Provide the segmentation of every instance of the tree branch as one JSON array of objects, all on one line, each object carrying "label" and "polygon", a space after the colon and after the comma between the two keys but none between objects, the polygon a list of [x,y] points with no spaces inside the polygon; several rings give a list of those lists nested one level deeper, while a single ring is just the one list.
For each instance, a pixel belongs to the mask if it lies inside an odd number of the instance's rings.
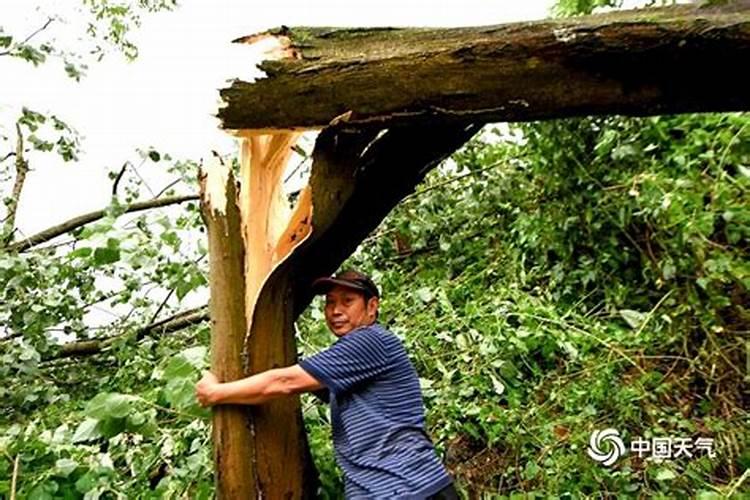
[{"label": "tree branch", "polygon": [[0,163],[3,162],[9,158],[16,155],[16,153],[12,151],[7,154],[1,159],[0,158]]},{"label": "tree branch", "polygon": [[[56,237],[95,221],[105,216],[107,210],[97,210],[71,219],[61,224],[51,227],[17,242],[7,245],[6,250],[16,252],[22,252],[40,244],[51,240]],[[155,208],[191,201],[199,200],[197,195],[183,195],[166,198],[156,198],[151,200],[133,203],[127,206],[125,213],[140,211]]]},{"label": "tree branch", "polygon": [[123,176],[129,162],[126,161],[123,165],[115,179],[113,183],[112,190],[112,196],[116,198],[117,192],[117,190],[119,183]]},{"label": "tree branch", "polygon": [[[152,323],[139,329],[135,335],[135,340],[139,341],[146,337],[159,333],[163,334],[176,332],[189,326],[200,323],[209,319],[207,306],[202,306],[181,312],[169,317]],[[122,333],[103,339],[97,339],[71,342],[62,345],[58,352],[48,357],[44,361],[73,357],[95,355],[103,352],[117,339],[126,333]]]},{"label": "tree branch", "polygon": [[15,161],[16,177],[10,198],[7,203],[8,214],[5,220],[5,224],[4,231],[5,235],[4,244],[8,244],[13,238],[16,217],[18,205],[23,187],[25,183],[27,173],[29,169],[27,161],[25,160],[24,153],[23,135],[19,123],[16,123],[17,139],[15,157]]},{"label": "tree branch", "polygon": [[[53,22],[54,18],[50,17],[41,27],[36,30],[26,37],[23,41],[15,46],[21,46],[27,44],[30,40],[43,31]],[[12,55],[13,47],[4,51],[0,52],[0,57],[5,56]]]}]

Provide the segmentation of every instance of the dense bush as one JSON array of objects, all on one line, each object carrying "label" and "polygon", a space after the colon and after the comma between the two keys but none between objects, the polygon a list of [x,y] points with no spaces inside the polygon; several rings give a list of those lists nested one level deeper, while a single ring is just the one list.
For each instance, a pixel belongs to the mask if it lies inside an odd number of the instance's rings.
[{"label": "dense bush", "polygon": [[[456,154],[393,212],[346,264],[371,272],[384,292],[381,320],[402,338],[421,377],[429,432],[463,491],[473,497],[702,497],[746,493],[749,457],[747,449],[748,218],[747,188],[750,181],[750,115],[714,114],[640,119],[613,118],[554,121],[486,131]],[[189,260],[166,254],[200,224],[194,205],[176,223],[141,220],[133,231],[115,230],[111,218],[79,235],[79,250],[62,256],[50,251],[0,256],[4,322],[20,334],[0,341],[3,406],[0,413],[0,495],[9,495],[15,462],[19,463],[18,498],[209,498],[214,493],[207,413],[196,407],[191,393],[200,369],[206,366],[207,323],[171,335],[139,337],[137,328],[159,312],[164,304],[138,294],[148,284],[168,281],[179,297],[206,284],[199,265],[206,248],[199,246]],[[105,300],[93,281],[96,268],[123,276],[126,291],[112,299],[133,306],[133,317],[112,329],[107,354],[73,360],[51,359],[50,328],[61,321],[73,332],[82,328],[81,304]],[[617,428],[627,442],[639,437],[713,437],[717,454],[658,462],[628,454],[607,468],[585,453],[593,429]],[[341,477],[333,458],[328,409],[306,395],[303,410],[323,486],[322,498],[341,498]],[[305,355],[326,347],[333,339],[323,323],[319,304],[314,304],[298,322],[300,354]],[[161,235],[156,246],[145,245],[146,230]]]},{"label": "dense bush", "polygon": [[[405,201],[347,263],[371,272],[384,288],[383,321],[401,335],[422,378],[430,432],[465,491],[545,496],[711,496],[741,489],[750,459],[748,451],[746,341],[748,330],[748,254],[750,162],[750,117],[740,113],[635,119],[619,118],[566,120],[517,126],[503,133],[483,134],[454,156],[455,164],[434,173],[418,193]],[[628,455],[609,469],[590,459],[585,451],[591,431],[607,427],[619,429],[626,441],[637,437],[714,437],[717,456],[657,462]],[[321,319],[312,312],[301,328],[315,341],[305,351],[322,348],[331,340],[314,323]],[[330,448],[317,449],[321,468],[329,478]],[[308,419],[312,434],[322,433],[323,419]]]}]

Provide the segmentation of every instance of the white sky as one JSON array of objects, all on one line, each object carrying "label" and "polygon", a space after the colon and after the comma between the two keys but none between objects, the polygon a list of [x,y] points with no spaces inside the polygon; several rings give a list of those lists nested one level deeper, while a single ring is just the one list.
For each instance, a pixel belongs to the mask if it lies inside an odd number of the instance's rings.
[{"label": "white sky", "polygon": [[[80,214],[107,206],[112,183],[105,174],[133,158],[135,149],[152,147],[178,158],[201,159],[212,149],[224,152],[234,151],[234,141],[218,128],[214,115],[219,104],[217,91],[230,77],[253,78],[259,57],[251,47],[230,44],[232,39],[281,25],[336,26],[454,26],[485,25],[548,17],[553,0],[417,0],[357,0],[288,0],[284,2],[256,2],[249,0],[182,1],[176,11],[143,16],[143,25],[134,37],[141,55],[131,64],[117,54],[110,54],[100,63],[93,63],[80,84],[66,77],[59,64],[47,64],[36,68],[18,59],[0,57],[0,134],[14,136],[13,123],[23,105],[39,111],[55,113],[83,135],[81,162],[64,163],[52,154],[29,155],[31,167],[18,210],[17,226],[25,236]],[[81,3],[77,0],[1,0],[0,24],[8,34],[25,35],[42,25],[48,12],[68,11]],[[141,171],[156,192],[171,180],[159,164],[147,163]],[[73,39],[83,32],[73,16],[68,24],[53,23],[47,31],[62,40]],[[194,304],[205,303],[206,297],[194,297]],[[7,196],[10,186],[5,184],[3,194]]]}]

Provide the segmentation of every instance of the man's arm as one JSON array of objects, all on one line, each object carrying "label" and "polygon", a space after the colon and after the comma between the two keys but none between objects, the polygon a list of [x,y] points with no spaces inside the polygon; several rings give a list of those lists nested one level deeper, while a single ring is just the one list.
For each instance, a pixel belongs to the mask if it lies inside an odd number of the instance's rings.
[{"label": "man's arm", "polygon": [[201,405],[206,406],[221,404],[261,404],[278,397],[314,391],[324,387],[320,382],[296,364],[288,367],[269,370],[238,380],[221,384],[214,375],[208,371],[196,386],[196,395]]}]

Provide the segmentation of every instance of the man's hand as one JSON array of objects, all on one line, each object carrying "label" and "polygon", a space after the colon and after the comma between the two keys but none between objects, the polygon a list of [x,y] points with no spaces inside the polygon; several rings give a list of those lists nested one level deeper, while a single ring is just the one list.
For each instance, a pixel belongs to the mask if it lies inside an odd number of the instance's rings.
[{"label": "man's hand", "polygon": [[215,404],[215,400],[216,390],[220,384],[219,380],[214,374],[209,371],[204,371],[202,379],[196,384],[196,396],[201,406],[206,407]]}]

